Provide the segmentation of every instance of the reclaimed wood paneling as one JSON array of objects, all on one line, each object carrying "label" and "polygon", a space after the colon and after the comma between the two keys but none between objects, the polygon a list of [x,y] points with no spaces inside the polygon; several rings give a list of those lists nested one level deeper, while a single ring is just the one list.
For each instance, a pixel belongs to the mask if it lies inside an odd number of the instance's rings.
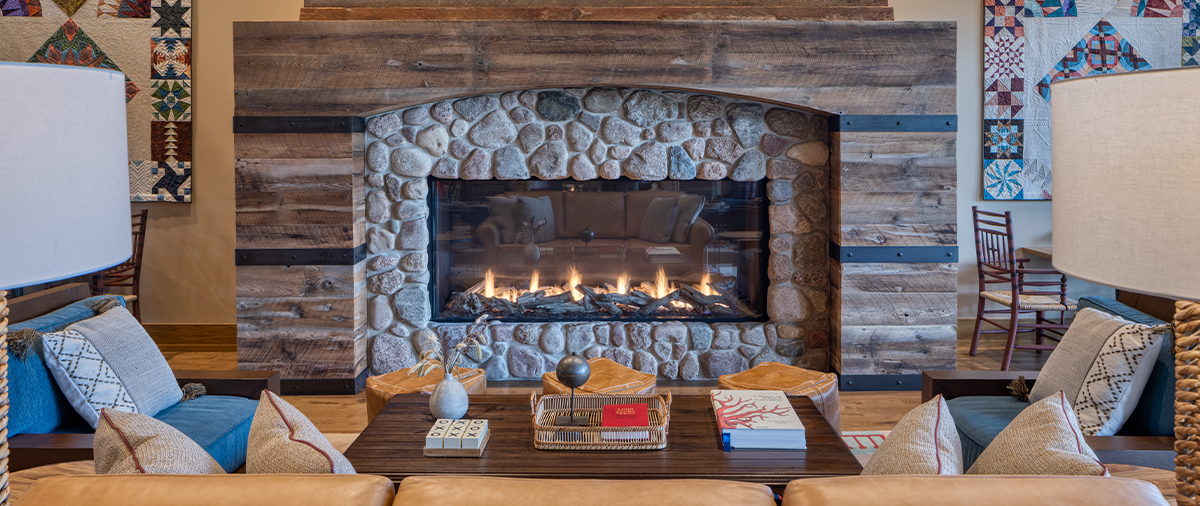
[{"label": "reclaimed wood paneling", "polygon": [[750,20],[833,20],[888,21],[894,19],[891,7],[831,6],[758,7],[703,6],[689,7],[603,7],[582,6],[577,7],[315,7],[302,9],[300,17],[301,21],[318,20],[390,20],[485,21],[502,16],[514,20],[596,21],[675,20],[745,21]]},{"label": "reclaimed wood paneling", "polygon": [[944,224],[874,225],[843,225],[839,227],[841,237],[840,244],[844,246],[950,246],[957,245],[957,225],[953,223]]},{"label": "reclaimed wood paneling", "polygon": [[841,332],[841,374],[917,374],[929,370],[952,370],[956,368],[956,325],[906,326],[863,326],[843,325]]},{"label": "reclaimed wood paneling", "polygon": [[239,160],[248,159],[349,159],[354,157],[356,151],[362,151],[363,136],[350,133],[324,133],[320,134],[304,133],[239,133],[234,136],[235,158]]},{"label": "reclaimed wood paneling", "polygon": [[[432,8],[430,7],[471,7],[475,8],[494,7],[527,7],[534,3],[527,0],[304,0],[304,8],[321,8],[393,7],[399,6]],[[781,6],[888,6],[887,0],[658,0],[652,3],[657,6],[670,7],[725,6],[753,7],[778,5]],[[597,5],[597,0],[552,0],[555,7],[588,7]],[[638,0],[610,0],[602,3],[606,6],[615,7],[633,7],[644,6],[646,2]]]},{"label": "reclaimed wood paneling", "polygon": [[236,223],[238,232],[236,242],[238,248],[318,248],[329,247],[352,248],[361,242],[354,229],[358,217],[364,214],[361,177],[355,177],[362,172],[354,158],[339,159],[238,159],[235,167]]}]

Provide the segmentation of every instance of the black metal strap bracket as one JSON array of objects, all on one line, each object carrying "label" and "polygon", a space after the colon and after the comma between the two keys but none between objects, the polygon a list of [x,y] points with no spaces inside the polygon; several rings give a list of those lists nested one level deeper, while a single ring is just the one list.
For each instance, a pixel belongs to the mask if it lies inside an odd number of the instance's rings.
[{"label": "black metal strap bracket", "polygon": [[307,134],[330,133],[357,133],[365,131],[365,119],[357,116],[238,116],[233,118],[233,133],[303,133]]},{"label": "black metal strap bracket", "polygon": [[831,258],[841,263],[952,263],[958,261],[958,246],[842,246],[831,242],[829,248]]},{"label": "black metal strap bracket", "polygon": [[365,260],[367,256],[367,248],[365,243],[353,248],[294,249],[235,249],[235,266],[294,265],[354,265]]},{"label": "black metal strap bracket", "polygon": [[829,117],[829,131],[834,132],[957,132],[958,124],[957,115],[837,115]]}]

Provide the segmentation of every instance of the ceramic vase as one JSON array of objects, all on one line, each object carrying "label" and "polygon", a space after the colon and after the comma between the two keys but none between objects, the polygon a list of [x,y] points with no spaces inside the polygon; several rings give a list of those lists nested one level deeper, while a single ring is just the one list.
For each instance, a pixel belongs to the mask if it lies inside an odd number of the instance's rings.
[{"label": "ceramic vase", "polygon": [[540,249],[536,243],[532,242],[526,244],[524,248],[524,257],[527,263],[537,263],[540,259]]},{"label": "ceramic vase", "polygon": [[443,378],[434,388],[429,403],[432,414],[438,419],[460,419],[466,414],[468,406],[468,395],[463,385],[453,374],[446,374]]}]

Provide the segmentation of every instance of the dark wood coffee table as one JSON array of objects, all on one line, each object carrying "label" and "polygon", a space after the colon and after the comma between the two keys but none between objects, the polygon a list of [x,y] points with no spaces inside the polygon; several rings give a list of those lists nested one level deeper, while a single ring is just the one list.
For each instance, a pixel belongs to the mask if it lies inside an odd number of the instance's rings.
[{"label": "dark wood coffee table", "polygon": [[516,395],[472,395],[467,418],[487,418],[492,435],[482,458],[436,458],[423,456],[424,436],[435,421],[428,408],[428,396],[420,393],[394,396],[345,453],[357,472],[385,476],[397,482],[408,476],[459,474],[531,478],[621,479],[723,479],[765,484],[781,495],[788,481],[800,478],[858,475],[863,468],[807,397],[790,398],[807,431],[808,450],[746,450],[722,451],[717,427],[708,396],[674,396],[671,408],[667,448],[655,451],[561,451],[537,450],[533,447],[529,396]]}]

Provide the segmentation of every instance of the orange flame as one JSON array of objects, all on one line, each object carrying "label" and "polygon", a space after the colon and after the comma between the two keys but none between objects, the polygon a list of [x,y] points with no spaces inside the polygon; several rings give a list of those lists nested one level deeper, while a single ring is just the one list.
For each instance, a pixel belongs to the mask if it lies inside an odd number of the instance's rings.
[{"label": "orange flame", "polygon": [[576,289],[576,286],[581,283],[581,277],[575,267],[572,265],[569,269],[569,275],[568,288],[574,300],[578,301],[583,298],[583,294]]},{"label": "orange flame", "polygon": [[529,287],[529,292],[535,292],[538,290],[539,282],[539,273],[535,270],[532,274]]},{"label": "orange flame", "polygon": [[629,289],[630,280],[629,276],[627,272],[622,272],[619,276],[617,280],[617,293],[623,294],[627,294]]},{"label": "orange flame", "polygon": [[667,296],[670,292],[670,286],[663,267],[660,266],[656,275],[655,286],[655,298],[661,298]]},{"label": "orange flame", "polygon": [[710,280],[709,273],[705,272],[700,283],[700,292],[705,295],[715,295],[715,291],[709,286]]},{"label": "orange flame", "polygon": [[495,297],[495,280],[493,272],[489,269],[485,272],[484,287],[484,295],[487,297]]}]

